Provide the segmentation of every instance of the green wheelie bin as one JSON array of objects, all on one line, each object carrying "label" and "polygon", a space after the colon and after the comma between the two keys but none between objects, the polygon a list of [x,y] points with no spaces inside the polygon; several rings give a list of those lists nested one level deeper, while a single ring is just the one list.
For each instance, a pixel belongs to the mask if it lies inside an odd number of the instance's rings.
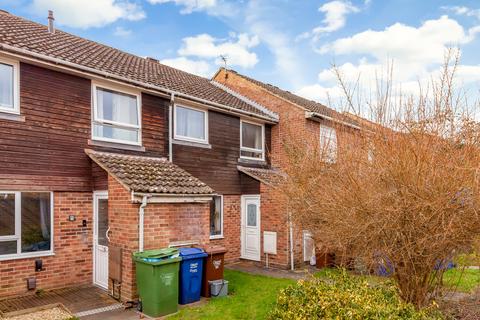
[{"label": "green wheelie bin", "polygon": [[144,314],[153,317],[158,317],[177,312],[178,308],[178,299],[179,291],[178,287],[179,279],[179,263],[181,260],[177,249],[168,248],[133,253],[133,258],[136,264],[136,276],[138,292],[140,297],[141,309]]}]

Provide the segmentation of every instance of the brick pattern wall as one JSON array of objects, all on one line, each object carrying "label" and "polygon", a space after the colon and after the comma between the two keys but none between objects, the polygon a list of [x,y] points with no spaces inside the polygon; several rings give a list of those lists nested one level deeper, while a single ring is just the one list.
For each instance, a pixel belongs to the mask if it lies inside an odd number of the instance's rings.
[{"label": "brick pattern wall", "polygon": [[263,249],[263,232],[266,231],[277,232],[277,255],[270,254],[268,259],[269,261],[269,266],[283,268],[289,268],[289,235],[287,215],[286,211],[284,209],[284,199],[279,191],[262,183],[261,186],[261,243],[261,256],[262,262],[265,266],[266,258]]},{"label": "brick pattern wall", "polygon": [[[83,284],[92,283],[92,194],[83,192],[54,192],[54,256],[38,258],[32,258],[4,261],[0,261],[0,297],[13,296],[27,293],[26,279],[30,277],[37,277],[37,289],[51,289]],[[35,272],[35,259],[42,259],[44,271]],[[68,215],[76,215],[76,221],[68,221]],[[87,220],[87,227],[82,226],[82,220]]]},{"label": "brick pattern wall", "polygon": [[[195,240],[202,244],[209,243],[209,203],[203,203],[149,203],[145,209],[144,224],[144,250],[166,247],[172,242],[191,240]],[[121,295],[123,300],[135,299],[136,295],[135,265],[132,259],[132,254],[138,251],[139,246],[138,235],[139,208],[140,204],[131,203],[131,194],[115,179],[109,176],[108,180],[109,202],[109,219],[111,246],[118,246],[122,248],[122,280]]]},{"label": "brick pattern wall", "polygon": [[241,229],[241,195],[224,195],[223,198],[224,205],[223,210],[223,216],[224,220],[223,225],[224,231],[223,229],[224,239],[211,239],[209,243],[217,245],[224,246],[228,251],[225,256],[226,263],[230,263],[238,261],[240,257],[241,243],[240,235]]},{"label": "brick pattern wall", "polygon": [[176,204],[149,204],[145,209],[144,226],[144,249],[154,249],[168,246],[171,242],[181,242],[190,240],[194,240],[200,244],[207,244],[209,241],[209,223],[210,207],[209,203],[180,203]]},{"label": "brick pattern wall", "polygon": [[[264,106],[280,115],[280,122],[272,128],[271,156],[272,166],[283,169],[287,164],[287,157],[284,147],[284,143],[302,144],[308,141],[320,141],[320,123],[305,118],[305,110],[274,95],[263,88],[231,72],[225,78],[225,70],[223,69],[216,75],[215,80],[229,87],[235,91]],[[281,201],[281,195],[262,184],[261,189],[262,221],[262,263],[265,259],[263,252],[263,231],[277,231],[277,256],[269,255],[269,264],[284,268],[290,268],[290,255],[289,250],[290,246],[288,216],[286,210]],[[294,261],[296,266],[303,266],[303,229],[294,226]],[[343,137],[338,136],[340,147]]]}]

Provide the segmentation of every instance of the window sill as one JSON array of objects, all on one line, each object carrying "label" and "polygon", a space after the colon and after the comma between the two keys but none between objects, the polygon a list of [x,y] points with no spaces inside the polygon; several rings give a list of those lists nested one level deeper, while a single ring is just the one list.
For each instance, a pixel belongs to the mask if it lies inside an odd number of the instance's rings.
[{"label": "window sill", "polygon": [[12,113],[8,113],[0,111],[0,120],[8,120],[12,121],[25,122],[25,116],[19,115],[21,114]]},{"label": "window sill", "polygon": [[214,236],[210,236],[210,240],[219,240],[224,239],[224,236],[222,235],[216,235]]},{"label": "window sill", "polygon": [[121,149],[125,150],[134,151],[145,152],[145,147],[141,146],[130,145],[126,144],[111,142],[102,141],[98,140],[93,140],[89,139],[88,141],[88,145],[109,148]]},{"label": "window sill", "polygon": [[242,158],[241,157],[237,159],[239,163],[252,164],[263,165],[267,165],[267,162],[264,160],[259,159],[259,160],[250,159]]},{"label": "window sill", "polygon": [[55,256],[55,253],[48,251],[50,252],[40,253],[34,253],[20,254],[16,254],[10,255],[0,256],[0,261],[7,261],[14,260],[27,259],[44,257]]},{"label": "window sill", "polygon": [[212,149],[212,147],[210,144],[206,143],[195,142],[179,140],[175,139],[176,140],[172,140],[172,144],[182,145],[186,146],[197,147],[201,148]]}]

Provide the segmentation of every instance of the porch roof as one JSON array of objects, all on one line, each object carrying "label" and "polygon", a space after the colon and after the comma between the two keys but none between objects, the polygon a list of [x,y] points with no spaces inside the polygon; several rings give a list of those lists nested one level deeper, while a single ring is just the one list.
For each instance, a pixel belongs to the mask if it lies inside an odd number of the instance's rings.
[{"label": "porch roof", "polygon": [[164,158],[140,156],[96,151],[86,148],[85,152],[92,160],[118,181],[130,192],[172,195],[209,195],[214,193],[214,190],[207,185],[178,166],[170,162]]},{"label": "porch roof", "polygon": [[251,167],[237,166],[237,169],[241,172],[267,185],[271,186],[275,186],[279,184],[285,177],[285,173],[277,169],[273,169],[255,168]]}]

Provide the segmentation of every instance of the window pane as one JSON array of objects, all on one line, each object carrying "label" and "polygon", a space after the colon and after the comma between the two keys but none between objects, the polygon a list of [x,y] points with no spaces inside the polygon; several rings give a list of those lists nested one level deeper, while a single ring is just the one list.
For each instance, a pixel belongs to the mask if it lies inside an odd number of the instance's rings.
[{"label": "window pane", "polygon": [[200,111],[181,107],[176,106],[176,122],[175,120],[176,135],[196,139],[202,140],[206,140],[205,133],[205,112]]},{"label": "window pane", "polygon": [[320,126],[320,144],[322,155],[329,162],[335,162],[337,155],[337,138],[335,129],[330,127],[324,126]]},{"label": "window pane", "polygon": [[222,218],[222,213],[223,211],[221,197],[219,196],[214,196],[212,202],[211,200],[210,213],[210,235],[221,235],[222,233],[221,227],[223,216]]},{"label": "window pane", "polygon": [[247,226],[255,227],[257,224],[257,206],[254,204],[248,204],[247,207]]},{"label": "window pane", "polygon": [[98,244],[104,246],[108,246],[108,241],[106,233],[107,233],[108,227],[108,200],[106,199],[99,199],[98,202]]},{"label": "window pane", "polygon": [[253,152],[249,151],[241,150],[241,157],[245,157],[254,158],[262,159],[263,152]]},{"label": "window pane", "polygon": [[0,242],[0,255],[11,254],[16,254],[17,252],[17,241],[7,241],[5,242]]},{"label": "window pane", "polygon": [[123,128],[113,127],[109,125],[104,125],[94,124],[94,137],[104,138],[117,140],[134,142],[138,142],[138,129],[127,129]]},{"label": "window pane", "polygon": [[46,251],[50,250],[51,238],[51,218],[50,197],[50,193],[21,193],[21,226],[22,232],[21,236],[22,252]]},{"label": "window pane", "polygon": [[14,87],[14,70],[13,66],[0,63],[0,107],[7,108],[12,108],[13,110],[14,105],[13,101],[14,97],[13,89]]},{"label": "window pane", "polygon": [[261,126],[248,123],[242,122],[242,147],[252,148],[253,149],[262,150],[262,128]]},{"label": "window pane", "polygon": [[8,194],[0,193],[0,236],[10,236],[15,235],[15,194]]},{"label": "window pane", "polygon": [[138,125],[138,119],[137,100],[135,96],[125,94],[101,88],[97,88],[97,118],[99,119],[108,120],[131,125]]}]

